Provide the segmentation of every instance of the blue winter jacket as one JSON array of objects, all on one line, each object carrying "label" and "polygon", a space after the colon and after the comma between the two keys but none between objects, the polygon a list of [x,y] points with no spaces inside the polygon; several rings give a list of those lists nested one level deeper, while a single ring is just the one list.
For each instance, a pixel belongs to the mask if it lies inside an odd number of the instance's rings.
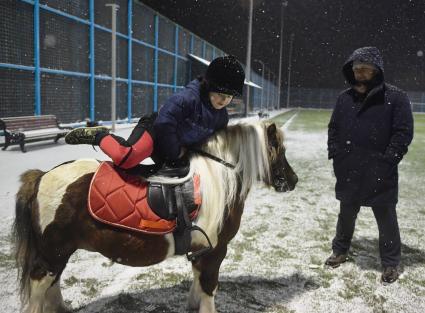
[{"label": "blue winter jacket", "polygon": [[168,161],[177,160],[182,147],[188,147],[202,143],[210,136],[218,130],[226,127],[228,123],[228,114],[226,108],[216,110],[207,98],[202,98],[200,92],[200,83],[197,78],[188,84],[183,90],[170,97],[159,110],[157,118],[154,123],[155,139],[155,153],[163,159]]}]

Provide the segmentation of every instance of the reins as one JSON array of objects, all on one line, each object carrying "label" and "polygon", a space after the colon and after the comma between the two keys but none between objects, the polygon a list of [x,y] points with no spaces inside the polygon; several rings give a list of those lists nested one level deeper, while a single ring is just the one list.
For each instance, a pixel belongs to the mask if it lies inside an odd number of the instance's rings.
[{"label": "reins", "polygon": [[191,151],[197,153],[201,155],[209,158],[229,168],[234,169],[235,169],[235,165],[232,164],[227,162],[222,159],[211,154],[202,150],[196,149],[191,149]]}]

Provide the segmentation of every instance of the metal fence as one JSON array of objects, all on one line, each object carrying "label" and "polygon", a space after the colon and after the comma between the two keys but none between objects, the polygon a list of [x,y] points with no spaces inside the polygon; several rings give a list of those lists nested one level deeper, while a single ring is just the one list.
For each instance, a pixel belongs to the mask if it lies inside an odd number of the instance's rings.
[{"label": "metal fence", "polygon": [[[218,56],[222,56],[226,53],[137,1],[131,0],[73,0],[2,0],[0,4],[0,117],[28,115],[55,114],[61,122],[74,122],[86,119],[95,120],[110,120],[111,56],[111,9],[105,6],[109,1],[119,5],[117,31],[117,118],[127,120],[139,117],[143,114],[158,110],[162,103],[174,92],[180,89],[197,74],[203,72],[204,68],[190,60],[189,53],[210,61]],[[261,76],[252,71],[251,77],[253,82],[263,86],[263,90],[252,87],[251,109],[257,109],[261,106],[272,108],[277,101],[277,86],[268,80],[263,83]],[[243,101],[236,101],[229,109],[234,112],[242,112]]]},{"label": "metal fence", "polygon": [[[332,89],[306,88],[291,88],[290,99],[290,107],[317,108],[323,108],[332,109],[334,106],[338,97],[342,90]],[[414,112],[425,112],[425,92],[407,92]]]},{"label": "metal fence", "polygon": [[415,112],[425,112],[425,92],[408,92],[408,95],[412,105],[412,110]]}]

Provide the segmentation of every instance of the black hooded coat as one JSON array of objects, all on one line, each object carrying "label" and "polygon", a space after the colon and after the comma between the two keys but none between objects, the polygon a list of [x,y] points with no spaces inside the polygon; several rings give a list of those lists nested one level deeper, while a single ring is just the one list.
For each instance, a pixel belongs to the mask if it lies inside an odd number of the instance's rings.
[{"label": "black hooded coat", "polygon": [[374,86],[364,98],[352,88],[348,89],[341,93],[337,100],[328,128],[328,145],[329,159],[333,159],[334,170],[336,178],[336,198],[344,202],[348,202],[363,206],[378,206],[395,205],[398,200],[398,164],[406,153],[413,137],[413,118],[409,99],[405,93],[394,86],[384,83],[384,74],[383,61],[378,49],[373,47],[364,47],[354,51],[343,67],[343,73],[346,79],[352,86],[356,83],[352,67],[354,61],[358,61],[375,64],[379,71],[374,80]]}]

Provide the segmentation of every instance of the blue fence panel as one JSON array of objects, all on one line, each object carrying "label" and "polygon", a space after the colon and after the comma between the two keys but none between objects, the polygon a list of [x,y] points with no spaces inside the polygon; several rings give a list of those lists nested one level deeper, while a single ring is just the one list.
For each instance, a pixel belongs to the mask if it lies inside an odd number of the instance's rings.
[{"label": "blue fence panel", "polygon": [[[110,0],[82,0],[78,1],[54,0],[5,0],[0,2],[0,18],[3,22],[3,27],[0,31],[0,102],[0,116],[56,114],[61,122],[74,122],[86,119],[97,120],[110,120],[111,50],[111,8],[106,6]],[[157,110],[170,95],[182,88],[194,75],[204,73],[206,67],[199,62],[189,60],[188,54],[193,53],[208,60],[225,55],[223,51],[176,24],[138,1],[130,0],[115,0],[119,7],[117,14],[117,117],[129,120]],[[260,93],[254,92],[253,101],[258,102]]]}]

